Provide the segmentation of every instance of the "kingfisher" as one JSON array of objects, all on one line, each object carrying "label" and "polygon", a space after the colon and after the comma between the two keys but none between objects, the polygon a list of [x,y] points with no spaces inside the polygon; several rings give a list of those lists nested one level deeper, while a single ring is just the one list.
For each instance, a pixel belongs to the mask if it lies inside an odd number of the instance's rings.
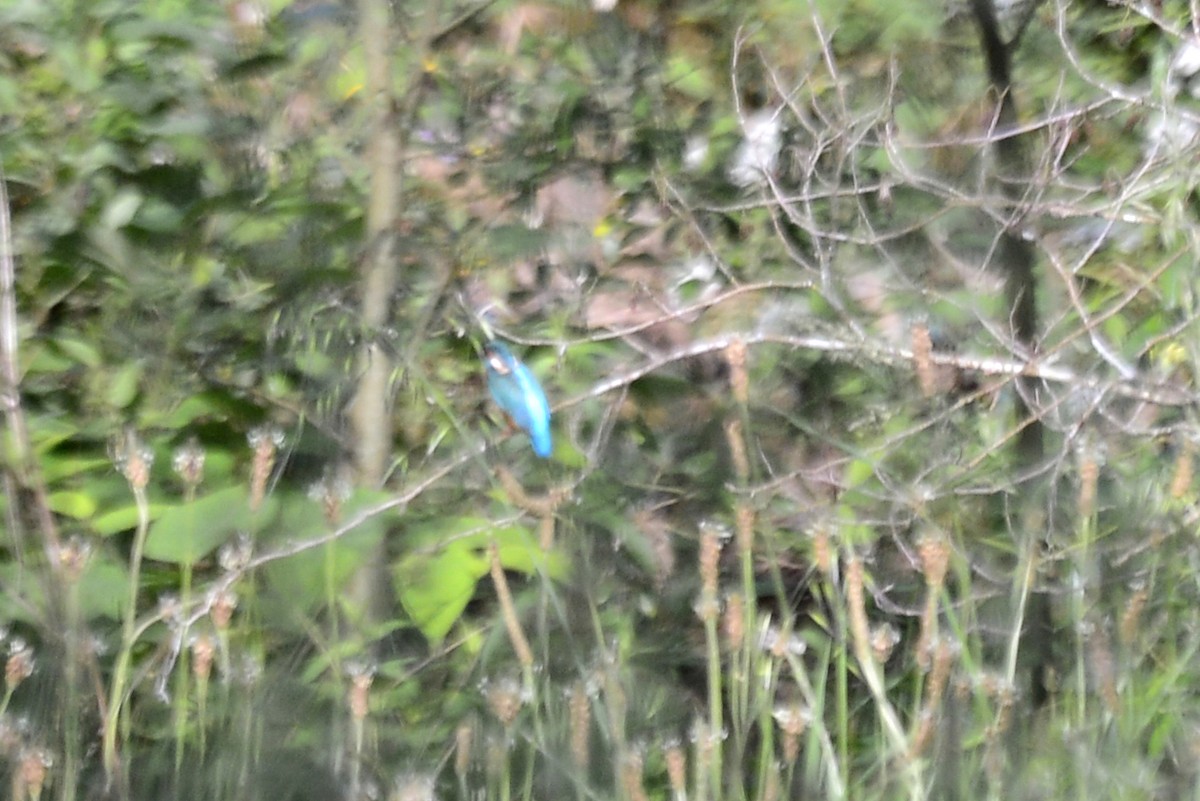
[{"label": "kingfisher", "polygon": [[549,457],[552,451],[552,440],[550,428],[550,410],[544,391],[531,371],[513,355],[506,345],[492,339],[484,345],[483,356],[487,374],[489,390],[494,400],[516,425],[530,434],[533,451],[541,458]]}]

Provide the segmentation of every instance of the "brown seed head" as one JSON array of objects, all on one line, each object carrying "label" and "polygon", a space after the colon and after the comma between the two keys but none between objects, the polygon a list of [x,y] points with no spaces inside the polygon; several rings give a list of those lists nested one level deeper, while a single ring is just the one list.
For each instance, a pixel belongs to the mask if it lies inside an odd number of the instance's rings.
[{"label": "brown seed head", "polygon": [[749,461],[745,443],[741,421],[734,417],[725,425],[725,433],[734,469],[734,473],[743,485],[749,480],[750,470]]},{"label": "brown seed head", "polygon": [[265,497],[266,489],[273,470],[278,450],[284,442],[284,435],[280,429],[270,426],[260,426],[251,430],[247,437],[253,452],[250,484],[251,488],[249,503],[251,510],[257,510]]},{"label": "brown seed head", "polygon": [[1121,644],[1128,648],[1136,642],[1143,612],[1149,597],[1149,592],[1144,584],[1140,583],[1134,586],[1133,591],[1122,614],[1119,627],[1119,633]]},{"label": "brown seed head", "polygon": [[927,586],[936,590],[940,590],[944,583],[950,561],[951,549],[948,541],[939,534],[925,534],[918,542],[918,552],[922,570]]},{"label": "brown seed head", "polygon": [[575,766],[581,769],[586,769],[589,763],[589,757],[591,705],[589,693],[584,682],[578,680],[570,690],[569,705],[569,722],[570,752]]},{"label": "brown seed head", "polygon": [[143,445],[134,433],[128,432],[123,441],[118,447],[115,459],[117,467],[132,488],[140,493],[148,484],[150,472],[154,459],[153,451]]},{"label": "brown seed head", "polygon": [[871,649],[876,660],[882,665],[889,659],[894,648],[900,641],[899,631],[888,622],[874,627],[871,633]]},{"label": "brown seed head", "polygon": [[456,777],[464,781],[470,765],[475,734],[475,728],[471,722],[463,722],[456,728],[455,737],[456,744],[454,766]]},{"label": "brown seed head", "polygon": [[1184,497],[1189,491],[1193,481],[1194,469],[1194,461],[1193,461],[1195,446],[1192,440],[1188,438],[1183,441],[1178,449],[1169,491],[1171,498],[1178,500]]},{"label": "brown seed head", "polygon": [[754,541],[755,521],[756,516],[753,507],[745,501],[740,501],[737,505],[735,513],[738,551],[742,554],[752,554]]},{"label": "brown seed head", "polygon": [[822,575],[829,580],[833,579],[834,556],[829,530],[823,525],[818,525],[812,532],[812,556],[813,562]]},{"label": "brown seed head", "polygon": [[682,797],[686,790],[686,771],[687,765],[686,754],[680,742],[676,739],[670,739],[664,745],[664,758],[666,765],[669,782],[672,792],[677,797]]},{"label": "brown seed head", "polygon": [[911,328],[911,335],[913,358],[919,386],[923,397],[930,398],[937,392],[937,378],[934,366],[931,361],[932,349],[932,340],[927,326],[922,323],[916,323]]},{"label": "brown seed head", "polygon": [[726,647],[731,651],[735,651],[740,648],[744,641],[745,629],[745,607],[742,594],[737,593],[731,593],[726,596],[724,612],[722,619],[722,629],[725,635]]},{"label": "brown seed head", "polygon": [[700,524],[700,540],[699,569],[703,591],[715,598],[717,593],[720,553],[727,534],[720,526],[709,522],[705,522]]},{"label": "brown seed head", "polygon": [[741,339],[735,339],[725,348],[725,357],[730,369],[730,381],[735,401],[742,406],[748,404],[749,384],[747,366],[747,346]]},{"label": "brown seed head", "polygon": [[204,682],[210,677],[215,651],[215,644],[213,639],[206,634],[201,634],[194,639],[192,643],[193,673],[199,681]]},{"label": "brown seed head", "polygon": [[373,667],[365,664],[351,663],[346,667],[351,683],[348,693],[348,704],[352,717],[356,721],[361,721],[365,719],[369,710],[369,691],[372,684],[375,671]]},{"label": "brown seed head", "polygon": [[626,753],[621,761],[621,780],[625,797],[633,801],[649,801],[643,782],[644,766],[644,758],[639,748],[632,748]]},{"label": "brown seed head", "polygon": [[485,682],[483,688],[486,702],[494,716],[506,727],[510,726],[515,720],[527,698],[519,681],[511,677],[506,677],[496,681]]},{"label": "brown seed head", "polygon": [[46,781],[48,772],[54,763],[53,757],[46,749],[36,748],[27,748],[21,752],[19,769],[21,781],[26,787],[26,797],[33,799],[39,798]]},{"label": "brown seed head", "polygon": [[228,629],[231,621],[232,615],[237,607],[238,599],[236,593],[229,590],[221,590],[213,599],[210,611],[210,616],[217,631],[224,631]]},{"label": "brown seed head", "polygon": [[25,641],[19,638],[15,638],[10,641],[10,652],[6,664],[5,676],[6,686],[9,692],[13,691],[26,679],[32,675],[35,665],[35,661],[32,649]]}]

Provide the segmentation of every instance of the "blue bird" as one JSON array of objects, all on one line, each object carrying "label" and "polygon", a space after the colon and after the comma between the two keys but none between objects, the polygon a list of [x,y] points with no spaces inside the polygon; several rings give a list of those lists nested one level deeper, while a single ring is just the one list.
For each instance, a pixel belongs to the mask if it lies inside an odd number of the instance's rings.
[{"label": "blue bird", "polygon": [[552,440],[550,428],[550,410],[544,391],[530,370],[511,353],[507,346],[497,341],[490,341],[484,345],[483,353],[490,393],[495,401],[517,426],[529,433],[534,451],[539,457],[546,458],[552,453]]}]

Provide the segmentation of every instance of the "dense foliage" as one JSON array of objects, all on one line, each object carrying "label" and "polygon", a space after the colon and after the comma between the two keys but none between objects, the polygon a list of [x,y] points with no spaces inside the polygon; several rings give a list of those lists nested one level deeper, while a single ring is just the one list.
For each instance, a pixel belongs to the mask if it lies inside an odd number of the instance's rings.
[{"label": "dense foliage", "polygon": [[[14,798],[652,798],[1139,797],[1195,794],[1199,623],[1194,479],[1200,93],[1200,23],[1188,3],[868,0],[363,1],[11,0],[0,7],[0,162],[7,194],[0,281],[0,377],[6,402],[0,621],[8,657],[0,745]],[[553,411],[554,453],[540,460],[489,399],[479,354],[492,335],[507,341],[545,386]]]}]

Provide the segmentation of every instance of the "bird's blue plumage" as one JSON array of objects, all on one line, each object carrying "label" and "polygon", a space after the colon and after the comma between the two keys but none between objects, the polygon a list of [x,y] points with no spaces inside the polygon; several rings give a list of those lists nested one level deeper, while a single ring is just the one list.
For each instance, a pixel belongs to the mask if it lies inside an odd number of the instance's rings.
[{"label": "bird's blue plumage", "polygon": [[517,426],[529,433],[534,451],[540,457],[548,457],[552,451],[552,440],[550,428],[550,410],[544,391],[530,370],[513,355],[503,343],[492,341],[484,346],[484,360],[487,373],[489,390],[494,400],[511,418]]}]

